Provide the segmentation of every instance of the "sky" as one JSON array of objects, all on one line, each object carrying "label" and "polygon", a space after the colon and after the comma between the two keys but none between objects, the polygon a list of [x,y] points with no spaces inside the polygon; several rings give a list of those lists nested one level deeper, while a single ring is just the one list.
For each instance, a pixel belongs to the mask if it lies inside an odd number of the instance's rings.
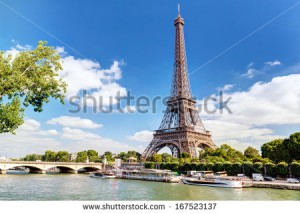
[{"label": "sky", "polygon": [[[8,134],[0,134],[0,156],[17,157],[32,153],[43,153],[48,150],[76,152],[93,148],[100,153],[110,150],[114,153],[131,150],[142,152],[151,141],[153,132],[159,127],[165,107],[161,100],[169,95],[171,87],[174,52],[174,27],[173,22],[177,15],[177,4],[180,3],[181,15],[185,21],[184,29],[190,82],[193,95],[199,104],[200,115],[206,128],[212,132],[213,139],[217,146],[226,143],[242,151],[249,146],[259,149],[263,143],[279,138],[286,138],[292,133],[299,131],[300,116],[300,1],[292,0],[252,0],[244,1],[230,0],[226,1],[206,0],[175,1],[171,0],[161,1],[157,0],[147,1],[134,0],[128,1],[117,0],[109,1],[76,1],[0,0],[0,50],[14,56],[21,51],[35,48],[39,40],[46,41],[60,53],[63,69],[59,74],[68,85],[65,106],[54,100],[45,105],[42,113],[35,113],[31,107],[25,111],[25,123],[16,130],[16,135]],[[124,100],[115,99],[118,92],[122,96],[130,94],[133,98],[129,104]],[[102,110],[89,99],[84,100],[84,96],[94,97],[96,102],[102,101]],[[156,105],[138,107],[137,102],[146,102],[145,97]],[[223,98],[227,108],[218,107]],[[201,108],[206,102],[208,111]],[[118,104],[124,113],[118,111]],[[85,111],[81,106],[86,103]],[[154,102],[156,96],[159,100]]]}]

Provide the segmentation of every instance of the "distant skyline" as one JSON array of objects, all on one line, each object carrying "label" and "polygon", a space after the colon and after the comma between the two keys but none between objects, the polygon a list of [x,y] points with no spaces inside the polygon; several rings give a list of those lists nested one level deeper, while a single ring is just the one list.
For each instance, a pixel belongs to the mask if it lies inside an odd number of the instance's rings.
[{"label": "distant skyline", "polygon": [[[168,97],[171,87],[175,35],[173,21],[177,15],[177,3],[181,5],[181,15],[185,21],[184,29],[190,79],[192,92],[200,104],[210,95],[220,101],[219,91],[223,91],[223,100],[229,100],[228,105],[232,113],[226,110],[212,114],[202,111],[200,115],[206,128],[212,132],[213,139],[217,146],[226,143],[241,151],[250,145],[258,149],[263,143],[278,138],[284,138],[299,130],[300,120],[300,21],[300,2],[293,0],[280,1],[258,0],[238,2],[231,0],[225,2],[215,1],[142,1],[134,0],[129,3],[121,0],[107,1],[67,1],[57,2],[45,0],[11,1],[0,0],[0,49],[13,55],[23,50],[35,48],[39,40],[47,40],[48,44],[55,47],[61,55],[63,68],[61,76],[69,84],[65,106],[56,101],[45,105],[43,113],[35,113],[30,107],[25,113],[25,123],[16,131],[16,135],[8,134],[0,134],[0,156],[18,157],[31,153],[42,153],[46,150],[65,150],[72,152],[90,149],[94,149],[101,153],[109,150],[115,153],[132,149],[142,153],[152,138],[152,131],[158,128],[163,116],[164,105],[158,101],[156,113],[139,113],[133,101],[129,111],[124,102],[120,103],[125,113],[114,111],[110,113],[94,112],[89,102],[87,112],[69,113],[75,107],[68,102],[69,98],[77,95],[82,96],[83,90],[97,98],[102,97],[105,109],[116,108],[118,100],[114,99],[109,103],[109,97],[118,93],[124,96],[129,92],[135,98],[145,96],[152,100],[155,96]],[[210,101],[209,109],[214,106]]]}]

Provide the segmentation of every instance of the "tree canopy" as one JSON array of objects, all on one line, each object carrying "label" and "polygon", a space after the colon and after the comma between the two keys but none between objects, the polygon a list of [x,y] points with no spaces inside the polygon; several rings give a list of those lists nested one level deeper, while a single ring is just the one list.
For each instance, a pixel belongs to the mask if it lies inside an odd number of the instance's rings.
[{"label": "tree canopy", "polygon": [[291,134],[289,138],[285,139],[279,139],[266,143],[261,146],[262,156],[262,157],[267,158],[268,158],[276,163],[282,162],[282,161],[290,163],[295,160],[300,160],[300,132],[296,132],[298,133]]},{"label": "tree canopy", "polygon": [[60,61],[60,56],[54,48],[50,46],[46,46],[47,42],[40,41],[34,50],[26,50],[19,53],[14,58],[10,55],[6,56],[4,52],[0,52],[0,133],[10,132],[13,133],[23,123],[24,109],[29,106],[33,107],[34,111],[39,112],[43,111],[43,104],[49,102],[50,98],[57,99],[62,103],[64,103],[64,95],[66,91],[66,83],[60,78],[58,78],[58,73],[62,68]]}]

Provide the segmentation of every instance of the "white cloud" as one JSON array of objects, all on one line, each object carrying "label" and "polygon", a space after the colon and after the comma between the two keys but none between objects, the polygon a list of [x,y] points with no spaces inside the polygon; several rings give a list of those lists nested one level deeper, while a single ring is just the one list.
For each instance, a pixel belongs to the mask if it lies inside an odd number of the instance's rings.
[{"label": "white cloud", "polygon": [[31,119],[25,119],[24,124],[19,127],[16,131],[16,135],[8,133],[4,133],[0,135],[0,146],[2,154],[6,154],[10,157],[18,157],[26,155],[24,154],[29,154],[36,153],[43,154],[47,149],[58,150],[60,149],[60,142],[54,137],[59,134],[55,129],[47,130],[41,129],[41,125],[38,121]]},{"label": "white cloud", "polygon": [[[137,148],[128,145],[108,138],[103,137],[94,133],[86,132],[80,129],[74,129],[66,127],[63,130],[62,139],[69,140],[69,142],[70,142],[72,147],[72,151],[80,151],[90,149],[94,149],[100,152],[100,153],[104,153],[106,151],[110,151],[114,153],[131,150],[137,150]],[[64,145],[67,146],[68,142],[65,142]],[[70,150],[70,148],[67,149]]]},{"label": "white cloud", "polygon": [[218,90],[221,91],[226,91],[230,90],[235,86],[232,84],[227,84],[222,87],[219,87]]},{"label": "white cloud", "polygon": [[153,137],[153,132],[151,131],[145,130],[141,130],[143,131],[139,131],[130,136],[127,136],[128,139],[134,141],[144,143],[150,143]]},{"label": "white cloud", "polygon": [[258,72],[259,71],[253,68],[249,68],[246,73],[245,73],[240,76],[245,77],[250,79],[253,78]]},{"label": "white cloud", "polygon": [[283,64],[278,60],[274,60],[276,61],[271,61],[265,62],[265,64],[273,67],[273,66],[277,66]]},{"label": "white cloud", "polygon": [[47,121],[47,124],[58,125],[71,127],[86,128],[92,128],[90,129],[98,128],[102,127],[102,124],[98,124],[93,122],[93,121],[89,119],[85,119],[78,117],[62,116],[60,117],[50,119],[52,120]]},{"label": "white cloud", "polygon": [[61,53],[63,53],[62,58],[62,63],[63,71],[60,72],[60,75],[64,81],[68,84],[67,93],[68,97],[79,95],[80,91],[84,90],[88,91],[86,97],[88,97],[85,102],[81,99],[81,104],[85,103],[89,106],[107,106],[112,105],[118,103],[118,96],[126,96],[127,94],[126,88],[125,88],[116,82],[122,78],[122,72],[120,66],[123,63],[115,60],[112,65],[107,69],[103,69],[98,62],[87,59],[77,59],[72,56],[67,56],[63,48],[61,47],[56,49]]},{"label": "white cloud", "polygon": [[[241,148],[248,144],[259,145],[259,146],[266,141],[286,136],[278,135],[273,129],[269,128],[272,125],[300,125],[300,74],[292,74],[292,75],[277,77],[273,78],[270,82],[257,82],[247,90],[223,94],[223,99],[225,102],[228,98],[232,98],[228,103],[228,108],[232,111],[232,115],[225,109],[223,109],[223,114],[208,114],[203,111],[201,117],[202,117],[207,128],[212,131],[213,136],[218,144],[229,142],[239,142]],[[212,95],[214,96],[218,98],[218,95]]]}]

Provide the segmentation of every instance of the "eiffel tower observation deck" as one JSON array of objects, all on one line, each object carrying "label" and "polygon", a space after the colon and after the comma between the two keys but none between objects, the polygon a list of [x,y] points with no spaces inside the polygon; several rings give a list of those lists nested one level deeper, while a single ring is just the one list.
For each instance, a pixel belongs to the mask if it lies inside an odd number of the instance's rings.
[{"label": "eiffel tower observation deck", "polygon": [[145,160],[153,155],[163,148],[166,147],[170,148],[173,157],[179,157],[180,153],[184,152],[190,154],[193,158],[198,157],[197,149],[207,147],[216,148],[216,146],[212,140],[210,132],[206,130],[201,120],[196,107],[196,102],[192,96],[189,80],[184,37],[184,20],[181,16],[179,6],[178,7],[178,15],[174,21],[176,35],[175,36],[175,54],[173,70],[173,77],[170,96],[167,102],[167,107],[161,123],[158,130],[154,131],[153,139],[143,153],[141,158]]}]

